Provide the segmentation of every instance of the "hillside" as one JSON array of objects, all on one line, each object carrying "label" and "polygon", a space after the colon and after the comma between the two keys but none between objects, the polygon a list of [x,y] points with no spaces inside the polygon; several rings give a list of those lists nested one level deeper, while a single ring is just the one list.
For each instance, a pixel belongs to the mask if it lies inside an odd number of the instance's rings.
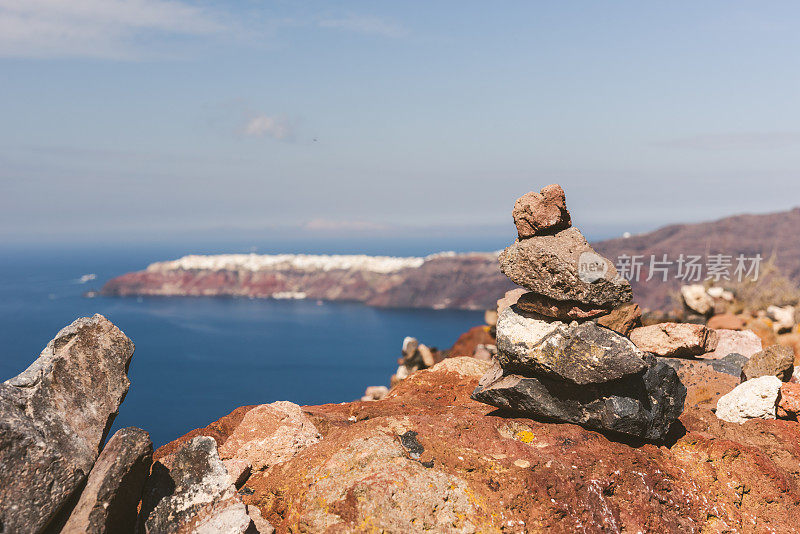
[{"label": "hillside", "polygon": [[710,255],[719,254],[735,257],[742,253],[748,258],[759,254],[766,260],[775,253],[776,264],[784,275],[796,281],[800,281],[800,207],[789,211],[756,215],[749,214],[733,216],[710,222],[670,225],[648,233],[608,240],[593,244],[596,250],[616,263],[621,255],[642,255],[645,261],[639,281],[632,281],[635,299],[641,305],[653,309],[670,308],[673,304],[671,296],[683,282],[677,278],[677,264],[672,265],[668,272],[670,278],[664,283],[658,275],[646,283],[651,255],[655,255],[657,262],[666,254],[668,261],[676,262],[681,254],[702,256],[704,262]]}]

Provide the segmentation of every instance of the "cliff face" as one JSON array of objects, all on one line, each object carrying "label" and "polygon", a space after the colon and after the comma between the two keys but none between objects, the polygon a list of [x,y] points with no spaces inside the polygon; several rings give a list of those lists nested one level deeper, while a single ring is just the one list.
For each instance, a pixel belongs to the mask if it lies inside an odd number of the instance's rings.
[{"label": "cliff face", "polygon": [[100,292],[105,295],[124,296],[140,295],[151,296],[235,296],[259,298],[296,298],[357,301],[384,307],[480,309],[493,308],[498,297],[514,286],[499,272],[496,253],[451,254],[445,253],[422,258],[391,258],[387,257],[283,255],[271,256],[245,255],[189,256],[174,261],[151,264],[146,270],[126,274],[108,281]]}]

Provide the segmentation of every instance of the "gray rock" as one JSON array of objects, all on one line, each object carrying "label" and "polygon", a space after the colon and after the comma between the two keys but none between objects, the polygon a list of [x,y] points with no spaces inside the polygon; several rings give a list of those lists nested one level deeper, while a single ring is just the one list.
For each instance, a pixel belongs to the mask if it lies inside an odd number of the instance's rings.
[{"label": "gray rock", "polygon": [[791,378],[793,373],[794,353],[793,349],[789,347],[777,345],[773,345],[753,355],[744,365],[741,372],[741,378],[742,382],[755,378],[766,376],[774,376],[783,381],[787,381]]},{"label": "gray rock", "polygon": [[699,360],[710,364],[713,369],[718,372],[727,374],[738,377],[741,376],[743,366],[749,361],[749,358],[741,354],[735,353],[731,353],[726,356],[717,360]]},{"label": "gray rock", "polygon": [[138,513],[137,509],[152,462],[153,446],[148,433],[138,428],[125,428],[116,432],[103,449],[90,474],[86,485],[61,534],[74,534],[133,533]]},{"label": "gray rock", "polygon": [[[627,280],[619,278],[612,262],[596,254],[577,228],[571,227],[553,235],[536,236],[513,243],[501,253],[499,260],[502,272],[515,283],[537,293],[558,301],[573,301],[585,304],[607,308],[613,308],[632,300],[632,290]],[[588,277],[578,269],[592,259],[600,264],[600,271]]]},{"label": "gray rock", "polygon": [[567,324],[557,321],[545,321],[539,316],[528,314],[513,306],[503,311],[498,320],[497,335],[498,361],[507,372],[530,376],[545,376],[579,385],[604,383],[639,373],[645,369],[644,353],[626,338],[593,322]]},{"label": "gray rock", "polygon": [[100,314],[89,318],[79,319],[59,332],[27,370],[0,385],[0,522],[5,532],[38,533],[44,529],[88,476],[129,387],[127,371],[134,349],[133,343],[116,327]]},{"label": "gray rock", "polygon": [[588,428],[639,437],[650,440],[662,440],[667,434],[671,426],[682,412],[686,394],[686,390],[673,369],[647,353],[644,357],[647,367],[644,372],[603,384],[579,385],[543,376],[531,377],[499,372],[497,367],[486,374],[472,394],[473,399],[506,410],[539,419],[573,423]]},{"label": "gray rock", "polygon": [[223,532],[233,534],[243,534],[256,528],[248,513],[248,509],[236,493],[236,489],[218,453],[215,439],[207,436],[198,436],[189,441],[176,453],[167,466],[160,462],[154,464],[151,476],[146,485],[139,522],[139,532],[165,534],[183,532]]}]

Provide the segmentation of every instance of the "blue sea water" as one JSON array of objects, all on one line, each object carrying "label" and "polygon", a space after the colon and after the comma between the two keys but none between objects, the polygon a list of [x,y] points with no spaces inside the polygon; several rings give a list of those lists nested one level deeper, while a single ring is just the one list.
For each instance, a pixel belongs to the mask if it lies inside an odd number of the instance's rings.
[{"label": "blue sea water", "polygon": [[[146,247],[0,247],[0,382],[23,371],[60,329],[79,317],[102,313],[133,339],[136,347],[129,373],[132,384],[113,429],[134,425],[149,431],[157,447],[195,428],[202,427],[242,405],[288,400],[304,405],[348,401],[359,398],[367,385],[387,384],[396,367],[403,338],[411,334],[427,344],[447,349],[466,328],[482,323],[482,312],[443,310],[399,310],[377,309],[354,303],[328,303],[222,298],[84,298],[84,292],[121,273],[144,268],[149,262],[175,258],[189,252],[210,252],[214,247],[199,250],[195,247],[161,245]],[[374,246],[366,253],[424,254],[437,245],[406,244],[389,249]],[[302,252],[356,252],[357,243],[331,250],[309,243]],[[81,284],[80,277],[91,272],[98,278]]]}]

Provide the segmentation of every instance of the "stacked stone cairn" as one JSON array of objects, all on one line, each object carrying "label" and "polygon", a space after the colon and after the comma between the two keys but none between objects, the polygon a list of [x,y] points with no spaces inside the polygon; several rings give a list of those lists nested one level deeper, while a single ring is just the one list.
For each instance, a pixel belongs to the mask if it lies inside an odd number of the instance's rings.
[{"label": "stacked stone cairn", "polygon": [[579,230],[572,226],[563,189],[558,185],[550,185],[519,198],[512,211],[519,238],[501,253],[499,260],[502,273],[529,292],[514,291],[515,302],[499,310],[497,325],[497,354],[494,367],[483,377],[472,395],[475,400],[521,415],[541,420],[574,423],[611,434],[626,435],[656,441],[664,439],[673,423],[682,412],[686,391],[674,369],[636,346],[625,336],[637,325],[641,315],[637,305],[633,304],[630,283],[618,276],[612,262],[595,253]]}]

